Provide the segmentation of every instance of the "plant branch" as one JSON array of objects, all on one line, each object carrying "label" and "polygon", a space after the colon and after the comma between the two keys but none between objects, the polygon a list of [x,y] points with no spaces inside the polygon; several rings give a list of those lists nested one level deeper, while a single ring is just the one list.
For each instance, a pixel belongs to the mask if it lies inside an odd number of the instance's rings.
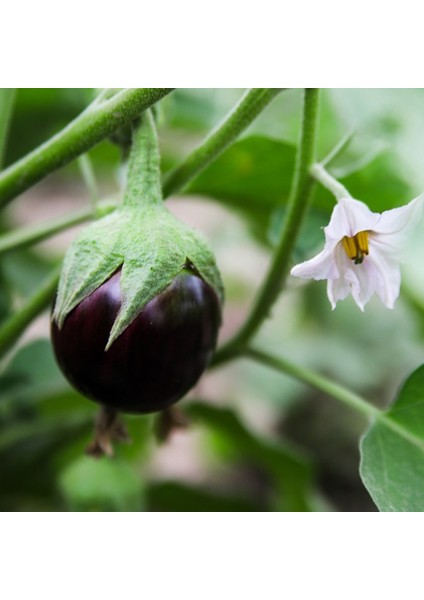
[{"label": "plant branch", "polygon": [[252,359],[277,371],[291,376],[300,381],[309,385],[314,388],[327,394],[347,406],[351,409],[365,416],[369,419],[375,419],[418,448],[423,449],[424,445],[423,439],[416,436],[409,431],[400,423],[391,418],[385,411],[378,408],[357,394],[330,380],[323,376],[313,372],[306,368],[295,365],[284,359],[253,348],[247,348],[243,354],[248,358]]},{"label": "plant branch", "polygon": [[91,207],[76,211],[68,215],[49,220],[43,223],[15,230],[0,236],[0,255],[7,252],[21,248],[27,247],[50,237],[66,229],[98,217],[105,216],[114,210],[117,206],[117,202],[107,201],[98,204],[95,209]]},{"label": "plant branch", "polygon": [[16,90],[12,88],[0,88],[0,171],[3,166],[4,154],[8,136],[13,108],[16,94]]},{"label": "plant branch", "polygon": [[58,283],[60,270],[56,267],[51,274],[35,293],[27,300],[23,306],[4,322],[0,328],[0,358],[4,356],[25,330],[28,325],[42,312],[47,308],[53,297]]},{"label": "plant branch", "polygon": [[165,175],[163,186],[163,195],[167,197],[180,191],[202,170],[206,168],[220,154],[243,132],[282,89],[278,88],[254,88],[247,91],[237,105],[217,128],[213,130],[201,145],[197,148],[178,166]]},{"label": "plant branch", "polygon": [[301,134],[292,186],[287,208],[287,213],[285,222],[278,245],[275,250],[269,269],[256,297],[252,308],[244,324],[235,336],[218,351],[213,360],[213,366],[221,363],[242,350],[257,331],[269,314],[271,308],[281,291],[288,273],[292,252],[304,217],[310,204],[314,183],[310,173],[310,169],[314,162],[317,133],[319,101],[319,89],[306,89],[304,94],[303,115]]},{"label": "plant branch", "polygon": [[253,348],[247,348],[243,355],[282,373],[284,373],[323,392],[340,401],[354,410],[369,417],[374,417],[379,416],[382,411],[368,402],[358,395],[337,384],[323,376],[313,372],[306,368],[293,364],[287,360]]},{"label": "plant branch", "polygon": [[[169,174],[165,179],[164,189],[167,196],[178,190],[177,185],[185,185],[193,177],[205,168],[241,133],[281,90],[277,89],[254,89],[248,91],[236,107],[210,137],[196,150],[174,171]],[[93,209],[88,209],[76,212],[68,216],[49,221],[43,224],[7,234],[0,237],[0,254],[21,247],[36,243],[69,227],[109,213],[115,207],[109,204],[109,209],[105,208],[100,211],[100,215],[93,213]],[[80,156],[80,166],[91,194],[94,189],[87,172],[86,165],[82,160],[86,157]],[[106,89],[102,97],[112,92]],[[94,102],[95,106],[99,101],[99,95]],[[0,179],[0,196],[1,194],[1,177]]]},{"label": "plant branch", "polygon": [[90,203],[93,209],[93,211],[99,199],[99,189],[91,160],[88,154],[84,154],[78,157],[78,165],[84,182],[89,194]]},{"label": "plant branch", "polygon": [[347,189],[326,170],[321,164],[317,163],[312,166],[310,171],[315,180],[319,182],[335,196],[338,201],[344,198],[351,198],[351,196]]},{"label": "plant branch", "polygon": [[110,98],[99,102],[95,102],[91,105],[64,129],[42,145],[9,167],[0,174],[0,206],[4,206],[13,198],[55,170],[65,165],[90,149],[103,139],[109,135],[119,126],[130,122],[136,118],[144,111],[172,91],[168,88],[136,88],[134,89],[125,89],[117,93]]},{"label": "plant branch", "polygon": [[352,128],[347,132],[345,134],[328,154],[319,162],[322,166],[326,167],[332,163],[344,150],[350,143],[356,132],[356,128]]},{"label": "plant branch", "polygon": [[156,127],[152,111],[145,112],[142,118],[132,133],[132,142],[128,164],[127,181],[124,194],[123,203],[123,207],[131,207],[140,210],[146,207],[160,204],[163,208],[160,168],[160,157]]}]

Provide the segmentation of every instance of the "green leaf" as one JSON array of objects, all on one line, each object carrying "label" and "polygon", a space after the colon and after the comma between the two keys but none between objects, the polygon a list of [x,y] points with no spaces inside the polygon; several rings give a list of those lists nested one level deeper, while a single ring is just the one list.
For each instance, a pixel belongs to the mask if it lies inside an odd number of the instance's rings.
[{"label": "green leaf", "polygon": [[89,511],[97,510],[110,511],[138,511],[142,509],[143,491],[143,485],[141,479],[126,462],[115,459],[103,459],[97,460],[87,457],[82,457],[66,468],[59,478],[59,486],[68,503],[71,510],[78,511],[84,510]]},{"label": "green leaf", "polygon": [[286,202],[290,189],[295,157],[295,147],[282,141],[260,136],[251,136],[234,144],[196,178],[188,188],[188,193],[205,195],[221,202],[247,218],[256,237],[265,243],[271,215],[275,209]]},{"label": "green leaf", "polygon": [[30,343],[19,350],[0,377],[0,404],[10,400],[12,404],[18,400],[23,404],[34,405],[36,399],[45,397],[60,390],[66,390],[68,386],[56,363],[50,342],[41,338]]},{"label": "green leaf", "polygon": [[[283,141],[258,135],[242,139],[234,144],[192,182],[187,190],[188,194],[198,194],[207,196],[220,202],[237,212],[247,220],[253,233],[259,241],[268,244],[279,235],[276,223],[282,224],[281,212],[288,200],[293,173],[296,149],[294,145]],[[379,212],[401,205],[411,199],[409,185],[399,172],[397,164],[390,153],[385,152],[361,170],[341,180],[354,197],[363,201],[374,211]],[[320,186],[317,186],[313,207],[312,218],[321,221],[327,221],[335,203],[329,192]]]},{"label": "green leaf", "polygon": [[361,465],[360,469],[362,480],[380,511],[399,511],[403,512],[424,511],[424,365],[414,371],[404,384],[396,401],[383,418],[372,425],[361,441]]}]

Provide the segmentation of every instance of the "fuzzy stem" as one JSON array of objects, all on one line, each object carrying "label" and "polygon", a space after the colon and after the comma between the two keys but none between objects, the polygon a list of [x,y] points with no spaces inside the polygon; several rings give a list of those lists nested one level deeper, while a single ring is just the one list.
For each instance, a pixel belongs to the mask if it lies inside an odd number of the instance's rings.
[{"label": "fuzzy stem", "polygon": [[172,91],[168,88],[138,88],[134,89],[125,89],[115,94],[110,98],[99,102],[95,102],[64,129],[42,145],[9,167],[0,174],[0,207],[5,205],[16,196],[55,170],[67,164],[90,149],[120,126],[130,122],[137,118],[140,114]]},{"label": "fuzzy stem", "polygon": [[162,199],[162,195],[160,165],[160,155],[156,128],[152,112],[149,109],[142,117],[139,125],[134,129],[131,149],[130,153],[126,187],[123,202],[123,206],[132,208],[141,209],[151,205],[163,206]]},{"label": "fuzzy stem", "polygon": [[376,417],[382,412],[376,407],[369,403],[358,395],[326,378],[303,367],[293,364],[286,360],[280,357],[276,357],[268,353],[252,348],[248,348],[243,355],[282,373],[289,375],[335,398],[348,406],[357,412],[361,413],[369,417]]},{"label": "fuzzy stem", "polygon": [[4,154],[8,136],[13,108],[16,94],[16,90],[12,88],[0,88],[0,171],[3,166]]},{"label": "fuzzy stem", "polygon": [[292,252],[303,220],[305,216],[311,200],[314,182],[310,175],[310,169],[314,162],[318,123],[319,89],[306,89],[304,94],[303,117],[300,143],[298,149],[295,170],[290,197],[288,202],[286,219],[279,243],[276,249],[266,276],[259,290],[251,310],[244,324],[236,335],[220,349],[214,358],[213,365],[217,365],[237,353],[244,348],[268,316],[271,308],[281,291],[288,273]]},{"label": "fuzzy stem", "polygon": [[52,300],[58,284],[60,270],[56,267],[51,274],[35,293],[27,300],[23,306],[4,322],[0,328],[0,358],[4,356],[25,330],[28,325],[42,312],[46,309]]},{"label": "fuzzy stem", "polygon": [[324,167],[326,167],[332,163],[344,150],[350,143],[352,139],[356,132],[356,129],[351,129],[345,134],[327,155],[319,163]]},{"label": "fuzzy stem", "polygon": [[316,163],[311,167],[310,172],[312,176],[334,195],[338,201],[344,198],[351,198],[351,196],[347,189],[338,181],[324,168],[322,164]]},{"label": "fuzzy stem", "polygon": [[117,206],[116,202],[106,201],[97,205],[95,209],[91,207],[83,209],[79,211],[47,221],[43,223],[22,228],[4,234],[0,236],[0,255],[7,252],[35,244],[64,230],[84,222],[107,215],[113,211]]},{"label": "fuzzy stem", "polygon": [[327,378],[301,366],[295,365],[284,359],[253,348],[246,348],[243,355],[265,365],[275,370],[293,377],[302,382],[307,384],[316,389],[323,392],[371,420],[376,420],[413,445],[423,451],[424,445],[423,439],[413,434],[400,423],[393,419],[389,414],[373,405],[362,397]]},{"label": "fuzzy stem", "polygon": [[91,160],[88,154],[84,154],[78,157],[78,165],[83,179],[87,189],[89,193],[89,198],[93,211],[99,199],[99,189]]},{"label": "fuzzy stem", "polygon": [[[180,175],[174,177],[169,174],[165,179],[164,188],[166,197],[178,190],[176,185],[185,185],[197,174],[204,169],[241,133],[281,90],[277,89],[255,89],[248,91],[236,107],[216,130],[214,134],[208,137],[203,144],[188,157],[177,169]],[[113,205],[100,210],[100,214],[94,214],[92,209],[86,209],[67,216],[52,220],[45,223],[16,231],[0,237],[0,253],[5,252],[39,242],[67,228],[99,216],[107,214],[113,210]],[[98,96],[96,103],[100,101]],[[97,206],[97,210],[101,207]]]},{"label": "fuzzy stem", "polygon": [[164,198],[176,193],[183,189],[200,171],[204,169],[218,157],[253,121],[282,89],[278,88],[254,88],[247,91],[236,106],[220,125],[207,137],[205,141],[188,156],[183,163],[164,176],[163,190]]}]

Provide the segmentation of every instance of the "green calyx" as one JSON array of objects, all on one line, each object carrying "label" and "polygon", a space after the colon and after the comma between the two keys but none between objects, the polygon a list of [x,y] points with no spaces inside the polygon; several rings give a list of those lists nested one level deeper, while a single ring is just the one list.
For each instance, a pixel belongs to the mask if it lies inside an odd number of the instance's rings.
[{"label": "green calyx", "polygon": [[71,311],[118,270],[121,269],[122,304],[111,331],[105,351],[142,311],[145,305],[168,286],[183,269],[188,268],[196,273],[215,290],[219,298],[223,302],[223,287],[213,254],[206,241],[195,231],[176,219],[168,210],[162,201],[160,182],[159,157],[156,133],[152,115],[148,113],[134,133],[128,172],[128,180],[123,203],[111,214],[91,224],[80,233],[69,248],[64,261],[53,317],[60,328]]}]

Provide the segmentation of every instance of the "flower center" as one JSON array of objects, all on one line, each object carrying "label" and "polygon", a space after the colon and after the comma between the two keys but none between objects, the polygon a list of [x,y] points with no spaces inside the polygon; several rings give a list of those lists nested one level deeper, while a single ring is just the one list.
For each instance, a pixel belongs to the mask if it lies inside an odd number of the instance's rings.
[{"label": "flower center", "polygon": [[353,260],[355,264],[360,264],[363,262],[365,255],[369,255],[368,236],[368,231],[360,231],[354,237],[344,236],[342,240],[343,247],[349,259]]}]

